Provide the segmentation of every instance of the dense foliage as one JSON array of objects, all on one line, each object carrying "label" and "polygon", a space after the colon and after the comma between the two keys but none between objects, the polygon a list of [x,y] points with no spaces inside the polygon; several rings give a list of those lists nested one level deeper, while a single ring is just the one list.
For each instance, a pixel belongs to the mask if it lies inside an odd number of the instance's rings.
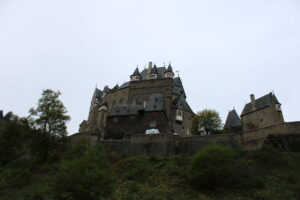
[{"label": "dense foliage", "polygon": [[193,119],[191,129],[191,133],[195,135],[199,135],[200,134],[204,135],[211,134],[215,134],[220,132],[222,128],[222,122],[218,112],[214,110],[208,109],[204,109],[196,114]]}]

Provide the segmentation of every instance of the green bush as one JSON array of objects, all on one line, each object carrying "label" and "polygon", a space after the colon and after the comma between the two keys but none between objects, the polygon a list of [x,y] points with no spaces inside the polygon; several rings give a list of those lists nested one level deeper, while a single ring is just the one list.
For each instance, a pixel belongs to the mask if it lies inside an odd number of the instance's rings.
[{"label": "green bush", "polygon": [[54,196],[55,199],[70,200],[83,200],[81,199],[90,200],[94,200],[109,196],[111,195],[114,189],[114,179],[111,172],[110,167],[104,155],[100,146],[88,148],[83,154],[76,159],[62,161],[58,166],[58,168],[51,180],[51,183]]},{"label": "green bush", "polygon": [[231,187],[232,184],[236,184],[236,180],[233,179],[237,167],[238,153],[237,153],[229,147],[217,145],[218,144],[212,144],[207,146],[200,152],[196,154],[192,157],[191,163],[187,175],[190,182],[195,186],[202,189],[210,189],[217,190],[222,188]]}]

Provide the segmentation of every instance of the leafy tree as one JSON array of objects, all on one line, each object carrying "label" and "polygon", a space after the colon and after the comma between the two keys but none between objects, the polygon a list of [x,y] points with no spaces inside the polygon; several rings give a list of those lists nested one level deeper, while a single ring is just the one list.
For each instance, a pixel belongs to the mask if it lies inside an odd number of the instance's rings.
[{"label": "leafy tree", "polygon": [[30,114],[29,119],[33,128],[38,131],[38,134],[35,134],[34,138],[33,138],[31,147],[32,153],[34,153],[39,161],[44,162],[48,160],[49,154],[54,155],[61,151],[65,145],[67,141],[67,131],[66,122],[70,120],[70,117],[66,114],[67,112],[66,108],[60,100],[59,97],[61,94],[59,91],[55,92],[50,89],[45,89],[47,90],[43,90],[42,95],[38,102],[37,108],[31,108],[29,112]]},{"label": "leafy tree", "polygon": [[66,123],[70,120],[70,116],[66,115],[67,111],[65,107],[61,101],[60,101],[59,97],[61,94],[59,91],[55,92],[50,89],[45,89],[47,90],[43,90],[42,97],[39,99],[37,108],[31,108],[29,112],[34,121],[33,122],[35,127],[41,131],[49,133],[51,135],[60,136],[64,136],[67,134],[67,130]]},{"label": "leafy tree", "polygon": [[205,109],[200,112],[197,113],[192,122],[191,130],[192,134],[197,135],[199,135],[201,130],[205,132],[207,134],[212,134],[217,133],[221,130],[222,126],[222,122],[218,112],[214,110],[209,109]]}]

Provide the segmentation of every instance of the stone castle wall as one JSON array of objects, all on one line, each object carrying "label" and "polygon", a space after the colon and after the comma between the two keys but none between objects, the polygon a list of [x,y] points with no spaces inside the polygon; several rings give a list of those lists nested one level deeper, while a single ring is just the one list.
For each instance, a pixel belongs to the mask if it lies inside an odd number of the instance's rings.
[{"label": "stone castle wall", "polygon": [[[284,123],[273,126],[241,133],[242,134],[234,133],[222,134],[206,136],[178,136],[170,134],[144,135],[145,134],[137,135],[133,135],[130,140],[105,140],[100,141],[103,145],[106,152],[110,153],[113,152],[117,154],[134,156],[132,155],[152,155],[169,156],[177,154],[186,154],[191,155],[201,150],[205,146],[214,142],[224,145],[230,146],[238,150],[242,149],[247,150],[253,150],[262,147],[263,143],[268,143],[267,140],[270,135],[279,135],[283,137],[292,134],[300,135],[300,122],[291,122],[289,123]],[[97,136],[90,134],[76,134],[70,137],[77,139],[82,138],[91,138],[91,144],[95,144],[97,140]]]}]

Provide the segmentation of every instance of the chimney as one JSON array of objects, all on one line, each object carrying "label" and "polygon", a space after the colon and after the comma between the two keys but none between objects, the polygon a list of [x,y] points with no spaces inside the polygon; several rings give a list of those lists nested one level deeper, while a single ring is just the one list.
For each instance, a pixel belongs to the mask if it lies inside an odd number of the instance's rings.
[{"label": "chimney", "polygon": [[152,63],[150,60],[147,71],[146,79],[150,79],[150,76],[149,76],[152,70]]},{"label": "chimney", "polygon": [[253,111],[257,109],[255,98],[254,94],[251,94],[250,96],[252,107],[252,109]]}]

